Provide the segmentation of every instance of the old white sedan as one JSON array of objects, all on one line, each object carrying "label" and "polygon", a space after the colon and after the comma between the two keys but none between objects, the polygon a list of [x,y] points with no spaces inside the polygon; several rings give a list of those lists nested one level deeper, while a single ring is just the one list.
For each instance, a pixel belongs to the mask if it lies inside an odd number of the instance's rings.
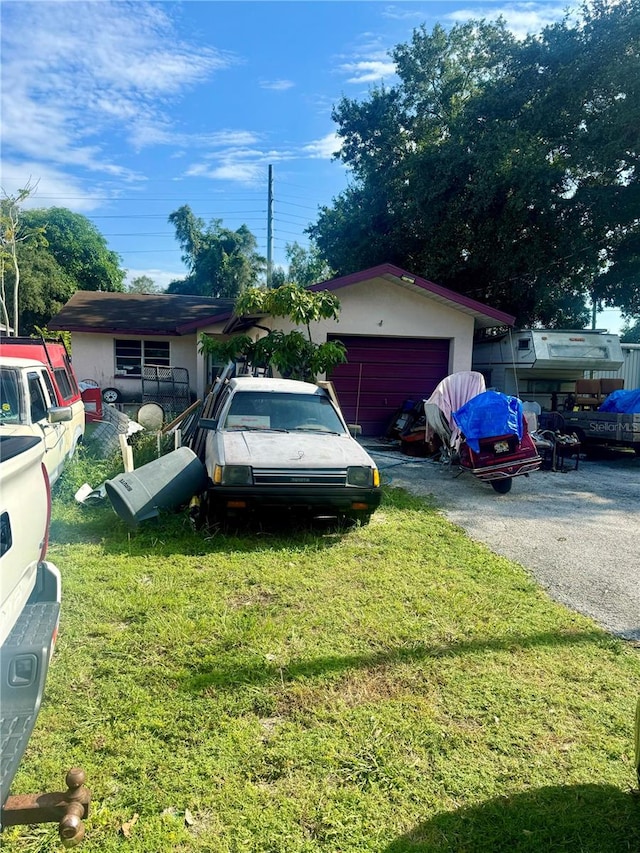
[{"label": "old white sedan", "polygon": [[210,482],[207,497],[209,512],[215,517],[247,515],[259,511],[300,512],[315,518],[345,518],[367,523],[381,501],[380,478],[376,465],[364,448],[352,437],[340,411],[326,390],[314,384],[291,380],[240,376],[231,379],[219,393],[211,418],[199,421],[208,430],[205,449],[205,462]]}]

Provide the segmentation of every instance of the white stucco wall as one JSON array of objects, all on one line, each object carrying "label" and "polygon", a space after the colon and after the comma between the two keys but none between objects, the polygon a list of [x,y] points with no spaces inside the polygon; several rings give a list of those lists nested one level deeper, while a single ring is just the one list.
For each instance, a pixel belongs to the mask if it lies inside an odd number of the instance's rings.
[{"label": "white stucco wall", "polygon": [[[326,320],[312,325],[312,336],[316,343],[325,342],[328,334],[400,337],[419,337],[451,340],[449,373],[471,369],[474,323],[472,316],[432,299],[423,291],[419,292],[382,280],[370,280],[335,291],[341,307],[338,321]],[[274,319],[263,324],[288,332],[296,327],[291,323],[281,319]]]},{"label": "white stucco wall", "polygon": [[171,366],[188,369],[190,387],[196,394],[201,393],[198,388],[199,358],[197,352],[197,334],[175,337],[152,336],[110,335],[79,333],[73,332],[71,336],[72,360],[75,372],[79,380],[90,379],[96,381],[100,388],[115,387],[125,391],[140,383],[140,379],[115,377],[114,337],[121,340],[169,341]]},{"label": "white stucco wall", "polygon": [[71,336],[71,355],[75,373],[79,381],[88,380],[94,380],[102,388],[113,384],[114,362],[114,353],[113,338],[108,336],[73,332]]},{"label": "white stucco wall", "polygon": [[[316,343],[326,342],[327,335],[348,335],[439,338],[451,341],[449,373],[471,369],[474,321],[472,316],[435,300],[423,291],[417,291],[380,278],[351,285],[335,292],[341,306],[339,321],[322,321],[312,325],[312,336]],[[76,374],[80,380],[93,379],[101,388],[126,386],[135,379],[115,378],[114,338],[140,340],[140,336],[78,333],[72,334],[72,357]],[[199,330],[190,335],[176,337],[144,336],[144,340],[169,340],[172,367],[184,367],[189,371],[190,387],[198,398],[204,395],[208,380],[206,373],[206,357],[198,354],[198,342],[202,332],[221,338],[224,324],[217,324]],[[280,318],[260,320],[260,325],[289,331],[294,328],[293,324]],[[258,336],[264,333],[253,328],[250,333]]]}]

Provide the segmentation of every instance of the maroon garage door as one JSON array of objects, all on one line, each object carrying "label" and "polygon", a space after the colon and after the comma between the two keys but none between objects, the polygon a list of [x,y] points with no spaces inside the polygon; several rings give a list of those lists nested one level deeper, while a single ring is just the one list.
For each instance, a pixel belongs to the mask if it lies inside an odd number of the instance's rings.
[{"label": "maroon garage door", "polygon": [[329,377],[333,382],[347,423],[359,423],[365,436],[384,436],[396,410],[408,399],[416,401],[429,397],[440,380],[448,374],[449,356],[449,340],[412,338],[343,336],[335,335],[331,339],[342,341],[347,349],[347,363],[337,366]]}]

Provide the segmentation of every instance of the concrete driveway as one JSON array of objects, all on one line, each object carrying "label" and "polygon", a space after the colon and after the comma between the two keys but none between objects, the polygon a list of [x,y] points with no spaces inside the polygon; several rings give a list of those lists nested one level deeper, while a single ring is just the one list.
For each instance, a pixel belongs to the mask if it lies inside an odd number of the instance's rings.
[{"label": "concrete driveway", "polygon": [[432,495],[448,519],[461,527],[474,539],[527,568],[555,600],[594,619],[605,629],[624,638],[640,641],[640,459],[629,453],[603,452],[597,460],[580,460],[579,469],[565,473],[540,471],[529,476],[515,478],[510,494],[500,496],[488,485],[437,462],[407,457],[390,445],[374,443],[366,447],[379,466],[384,481],[419,495]]}]

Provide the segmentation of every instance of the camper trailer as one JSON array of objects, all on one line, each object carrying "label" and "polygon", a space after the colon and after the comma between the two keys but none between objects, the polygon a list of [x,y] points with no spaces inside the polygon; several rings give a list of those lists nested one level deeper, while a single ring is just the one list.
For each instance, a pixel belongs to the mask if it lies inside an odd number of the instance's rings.
[{"label": "camper trailer", "polygon": [[487,387],[527,400],[538,402],[544,410],[553,411],[562,408],[566,396],[575,391],[575,381],[590,375],[590,371],[617,371],[623,365],[623,356],[619,336],[600,330],[567,330],[521,329],[486,338],[475,343],[473,354],[473,369],[483,374]]}]

